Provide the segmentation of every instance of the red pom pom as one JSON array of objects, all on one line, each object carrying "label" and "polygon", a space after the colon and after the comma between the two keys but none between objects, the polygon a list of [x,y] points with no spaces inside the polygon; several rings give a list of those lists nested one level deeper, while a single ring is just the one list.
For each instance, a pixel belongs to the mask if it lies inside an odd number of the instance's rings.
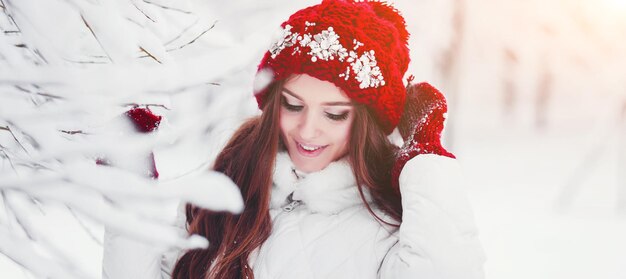
[{"label": "red pom pom", "polygon": [[136,107],[126,112],[126,114],[132,121],[137,131],[144,133],[151,132],[155,130],[159,126],[162,116],[158,116],[154,114],[147,108],[140,108]]}]

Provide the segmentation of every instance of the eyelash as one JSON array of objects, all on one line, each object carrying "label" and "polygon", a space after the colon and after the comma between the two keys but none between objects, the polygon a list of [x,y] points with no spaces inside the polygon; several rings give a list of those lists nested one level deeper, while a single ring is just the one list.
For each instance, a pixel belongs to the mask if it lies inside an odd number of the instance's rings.
[{"label": "eyelash", "polygon": [[288,110],[294,112],[298,112],[302,110],[303,108],[303,106],[298,106],[289,104],[283,96],[281,99],[281,101],[282,105]]},{"label": "eyelash", "polygon": [[347,119],[348,117],[348,112],[338,115],[327,113],[325,113],[328,118],[334,121],[342,121]]},{"label": "eyelash", "polygon": [[[347,119],[349,115],[349,111],[338,115],[329,113],[326,112],[325,114],[328,119],[335,121],[342,121]],[[288,103],[284,97],[282,98],[281,99],[281,103],[288,111],[297,112],[301,111],[303,108],[303,106],[292,105]]]}]

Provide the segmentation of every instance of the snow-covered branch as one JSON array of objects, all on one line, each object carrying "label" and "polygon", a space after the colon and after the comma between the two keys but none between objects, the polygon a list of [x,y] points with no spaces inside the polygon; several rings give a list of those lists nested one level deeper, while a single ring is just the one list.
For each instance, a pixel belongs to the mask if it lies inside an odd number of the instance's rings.
[{"label": "snow-covered branch", "polygon": [[[0,155],[0,254],[38,277],[63,278],[98,278],[100,272],[65,243],[52,232],[54,227],[75,226],[92,245],[102,245],[102,228],[106,227],[131,238],[163,248],[174,247],[186,249],[208,246],[206,240],[200,236],[183,237],[172,225],[173,218],[168,206],[190,202],[212,210],[238,212],[243,209],[243,202],[237,187],[224,175],[209,171],[209,166],[189,171],[174,178],[159,180],[148,177],[148,157],[153,151],[170,149],[180,145],[196,146],[200,142],[213,142],[213,131],[224,115],[240,120],[243,111],[223,104],[231,102],[214,96],[216,87],[239,73],[256,58],[243,43],[233,38],[219,47],[207,45],[202,39],[211,34],[219,22],[214,18],[199,17],[187,1],[150,1],[128,0],[109,1],[65,0],[0,0]],[[125,111],[137,107],[150,109],[165,117],[159,129],[148,133],[137,133]],[[175,99],[184,94],[199,96],[203,106],[191,107]],[[194,122],[176,126],[172,123],[188,119]]]}]

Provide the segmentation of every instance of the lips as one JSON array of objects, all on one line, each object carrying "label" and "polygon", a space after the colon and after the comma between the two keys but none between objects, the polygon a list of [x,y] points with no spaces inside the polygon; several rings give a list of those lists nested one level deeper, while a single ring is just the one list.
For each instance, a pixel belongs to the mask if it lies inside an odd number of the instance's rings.
[{"label": "lips", "polygon": [[328,145],[321,146],[321,145],[302,144],[296,141],[295,143],[300,154],[307,157],[315,157],[322,153],[323,151]]}]

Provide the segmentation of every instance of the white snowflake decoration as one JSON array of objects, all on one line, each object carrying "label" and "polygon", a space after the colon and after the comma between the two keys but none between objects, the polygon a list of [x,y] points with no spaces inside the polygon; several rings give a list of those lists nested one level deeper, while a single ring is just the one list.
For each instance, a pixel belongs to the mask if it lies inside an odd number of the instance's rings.
[{"label": "white snowflake decoration", "polygon": [[[385,81],[376,60],[374,50],[364,52],[359,56],[356,50],[365,44],[353,39],[354,48],[349,53],[339,40],[340,36],[334,32],[334,28],[330,27],[316,34],[312,34],[306,33],[301,35],[296,32],[291,32],[292,26],[286,25],[283,31],[282,36],[270,49],[271,57],[274,59],[283,49],[297,45],[292,51],[292,55],[301,52],[301,48],[307,47],[311,50],[305,54],[311,55],[311,61],[316,62],[320,60],[328,61],[337,58],[341,63],[345,61],[349,63],[344,73],[338,75],[348,81],[350,77],[350,69],[354,73],[354,77],[359,83],[361,89],[372,87],[376,88],[385,85]],[[310,26],[315,26],[315,23],[306,22],[305,32]]]},{"label": "white snowflake decoration", "polygon": [[384,86],[385,82],[383,77],[377,64],[374,51],[370,50],[369,52],[364,52],[359,58],[355,60],[351,63],[351,67],[355,75],[355,79],[360,82],[359,88],[364,89],[370,87],[375,87]]},{"label": "white snowflake decoration", "polygon": [[308,54],[312,56],[311,59],[314,63],[319,59],[327,61],[332,60],[337,56],[341,61],[348,55],[347,50],[343,47],[339,41],[339,36],[334,32],[333,27],[329,27],[328,29],[323,31],[320,33],[313,35],[313,40],[307,43],[311,50]]},{"label": "white snowflake decoration", "polygon": [[295,44],[298,37],[298,33],[293,33],[291,32],[292,26],[288,25],[286,25],[284,29],[282,31],[282,36],[278,41],[274,43],[270,49],[271,57],[274,58],[284,49],[292,46]]}]

